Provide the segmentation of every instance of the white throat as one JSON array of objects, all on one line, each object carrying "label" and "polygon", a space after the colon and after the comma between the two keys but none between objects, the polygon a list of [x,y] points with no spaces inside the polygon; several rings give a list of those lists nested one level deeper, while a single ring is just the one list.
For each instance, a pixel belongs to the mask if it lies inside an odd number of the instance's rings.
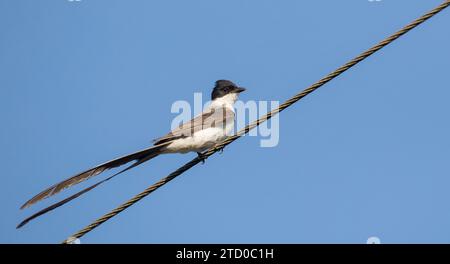
[{"label": "white throat", "polygon": [[213,108],[223,107],[224,106],[233,110],[234,113],[234,104],[237,100],[238,98],[238,94],[236,93],[231,93],[229,94],[228,94],[219,98],[214,99],[211,103],[210,107]]}]

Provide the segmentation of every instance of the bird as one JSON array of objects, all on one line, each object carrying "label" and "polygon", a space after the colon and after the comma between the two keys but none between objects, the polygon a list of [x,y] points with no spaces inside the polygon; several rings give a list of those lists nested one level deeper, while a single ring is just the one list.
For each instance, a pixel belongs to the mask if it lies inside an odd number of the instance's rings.
[{"label": "bird", "polygon": [[204,164],[205,157],[201,153],[224,140],[234,129],[235,117],[234,104],[238,99],[239,94],[247,89],[238,86],[230,80],[217,80],[211,94],[211,104],[203,110],[203,112],[194,118],[187,122],[183,123],[165,135],[154,140],[152,146],[124,156],[114,159],[91,168],[75,175],[63,181],[49,187],[36,195],[24,203],[20,208],[23,209],[60,192],[65,189],[80,183],[100,174],[110,169],[116,168],[132,162],[128,167],[97,183],[67,198],[44,209],[26,219],[19,224],[17,228],[21,227],[31,220],[60,206],[78,197],[84,193],[91,190],[100,184],[122,173],[154,158],[162,154],[195,152]]}]

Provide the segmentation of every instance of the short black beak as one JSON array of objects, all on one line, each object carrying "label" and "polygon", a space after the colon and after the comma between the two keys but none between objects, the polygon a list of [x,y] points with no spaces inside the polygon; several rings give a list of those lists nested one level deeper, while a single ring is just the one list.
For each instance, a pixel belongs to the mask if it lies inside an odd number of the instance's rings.
[{"label": "short black beak", "polygon": [[238,93],[244,92],[246,89],[242,87],[237,87],[236,89],[235,87],[235,92]]}]

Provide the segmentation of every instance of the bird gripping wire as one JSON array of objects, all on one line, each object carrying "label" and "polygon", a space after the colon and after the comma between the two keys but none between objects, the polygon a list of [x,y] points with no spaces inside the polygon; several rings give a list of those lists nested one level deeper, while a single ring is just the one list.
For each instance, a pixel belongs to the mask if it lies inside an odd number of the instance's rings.
[{"label": "bird gripping wire", "polygon": [[247,133],[252,129],[258,126],[272,117],[298,101],[349,69],[355,65],[389,44],[414,28],[448,7],[450,4],[450,0],[447,0],[432,10],[415,20],[398,31],[369,49],[359,55],[350,61],[326,76],[286,101],[277,108],[269,112],[257,120],[248,125],[234,135],[229,137],[224,141],[205,151],[202,158],[198,157],[195,158],[149,187],[129,200],[93,222],[61,243],[70,243],[74,240],[80,238],[100,225],[115,216],[154,191],[199,163],[201,163],[203,159],[208,157],[221,150],[229,144]]}]

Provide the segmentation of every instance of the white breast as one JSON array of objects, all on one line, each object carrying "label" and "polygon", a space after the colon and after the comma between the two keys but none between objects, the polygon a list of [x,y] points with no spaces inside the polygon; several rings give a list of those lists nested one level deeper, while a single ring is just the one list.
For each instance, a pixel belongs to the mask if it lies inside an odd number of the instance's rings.
[{"label": "white breast", "polygon": [[201,130],[193,134],[193,136],[188,137],[175,140],[170,144],[166,148],[168,153],[185,153],[193,151],[196,152],[201,152],[213,146],[217,143],[225,139],[228,133],[233,130],[234,124],[227,124],[226,129],[218,128],[214,127]]},{"label": "white breast", "polygon": [[170,144],[166,148],[165,152],[170,153],[178,153],[197,152],[201,152],[209,148],[222,141],[234,131],[234,120],[232,119],[225,124],[225,127],[214,127],[208,128],[195,132],[192,136],[175,140]]}]

